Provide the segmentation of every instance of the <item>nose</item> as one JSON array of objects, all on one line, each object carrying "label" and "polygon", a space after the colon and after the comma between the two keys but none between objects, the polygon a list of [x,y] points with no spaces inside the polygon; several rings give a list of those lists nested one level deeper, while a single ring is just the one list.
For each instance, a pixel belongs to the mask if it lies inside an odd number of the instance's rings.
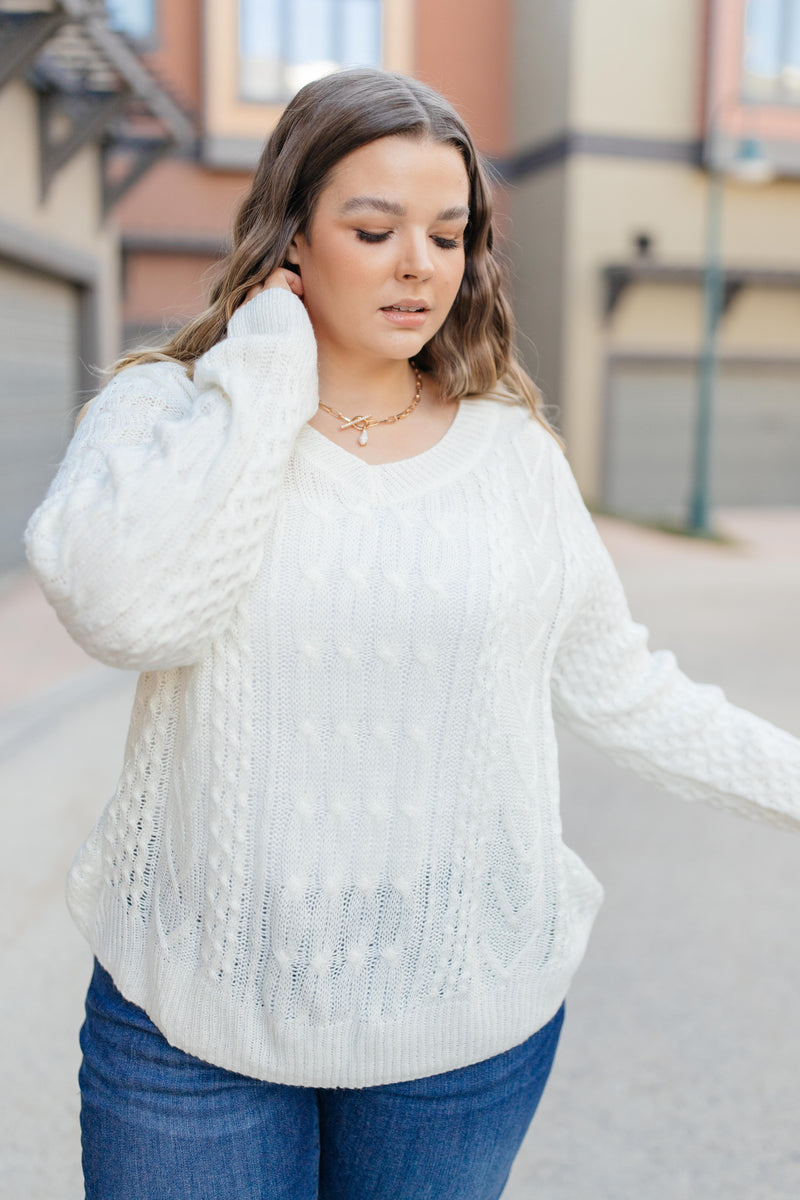
[{"label": "nose", "polygon": [[400,252],[398,256],[396,267],[396,278],[401,279],[428,279],[432,274],[434,269],[430,251],[430,244],[426,233],[409,231],[400,243]]}]

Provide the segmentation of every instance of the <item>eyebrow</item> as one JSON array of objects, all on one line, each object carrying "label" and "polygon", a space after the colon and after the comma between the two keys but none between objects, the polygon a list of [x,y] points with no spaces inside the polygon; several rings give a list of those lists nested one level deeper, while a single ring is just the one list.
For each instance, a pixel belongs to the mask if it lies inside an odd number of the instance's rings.
[{"label": "eyebrow", "polygon": [[[371,210],[395,216],[402,217],[406,215],[406,209],[400,204],[383,197],[377,196],[362,195],[349,198],[340,208],[340,215],[347,215],[367,210]],[[457,205],[440,211],[435,220],[446,221],[469,218],[469,208],[464,205]]]}]

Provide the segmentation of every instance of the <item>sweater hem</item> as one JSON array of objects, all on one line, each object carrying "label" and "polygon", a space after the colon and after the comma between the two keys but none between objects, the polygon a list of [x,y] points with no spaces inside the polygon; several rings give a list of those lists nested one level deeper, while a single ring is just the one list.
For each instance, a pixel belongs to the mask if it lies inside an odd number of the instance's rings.
[{"label": "sweater hem", "polygon": [[101,936],[88,938],[95,955],[126,999],[144,1010],[171,1045],[206,1062],[255,1079],[297,1086],[332,1088],[359,1088],[413,1080],[474,1064],[513,1048],[546,1024],[558,1011],[585,950],[591,919],[571,941],[568,954],[535,977],[521,968],[510,985],[438,999],[391,1018],[366,1021],[353,1018],[335,1024],[312,1027],[263,1010],[245,1012],[222,983],[217,984],[201,970],[167,958],[122,920],[105,922]]}]

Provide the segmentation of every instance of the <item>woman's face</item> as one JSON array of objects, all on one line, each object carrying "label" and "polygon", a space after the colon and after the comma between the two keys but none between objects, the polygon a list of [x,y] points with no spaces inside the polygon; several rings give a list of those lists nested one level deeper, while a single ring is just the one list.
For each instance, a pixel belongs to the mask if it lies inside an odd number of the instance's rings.
[{"label": "woman's face", "polygon": [[381,138],[350,153],[338,163],[317,202],[307,235],[297,234],[288,256],[299,267],[305,301],[321,354],[352,354],[363,359],[407,359],[414,356],[442,325],[458,293],[464,270],[464,232],[468,217],[469,182],[461,154],[454,146],[400,136]]}]

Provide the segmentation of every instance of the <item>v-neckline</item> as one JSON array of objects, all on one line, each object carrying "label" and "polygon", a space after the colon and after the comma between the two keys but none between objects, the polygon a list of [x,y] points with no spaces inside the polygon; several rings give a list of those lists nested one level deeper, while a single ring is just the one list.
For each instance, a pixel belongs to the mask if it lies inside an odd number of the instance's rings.
[{"label": "v-neckline", "polygon": [[437,442],[417,454],[402,459],[379,463],[368,463],[309,424],[303,426],[295,441],[295,453],[346,485],[372,493],[385,491],[394,495],[425,490],[469,469],[492,439],[497,422],[499,401],[482,397],[460,399],[454,419]]}]

